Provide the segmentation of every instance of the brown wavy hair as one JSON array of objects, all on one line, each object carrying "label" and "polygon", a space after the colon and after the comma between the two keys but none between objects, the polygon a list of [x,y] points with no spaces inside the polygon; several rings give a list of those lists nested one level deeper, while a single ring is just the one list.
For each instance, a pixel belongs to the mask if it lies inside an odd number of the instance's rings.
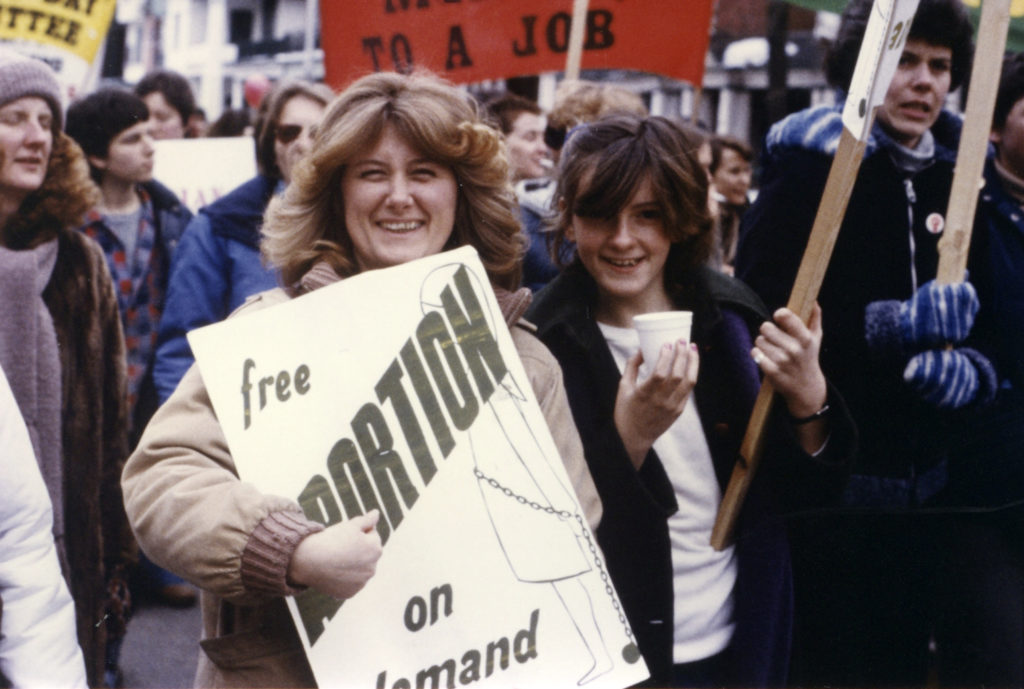
[{"label": "brown wavy hair", "polygon": [[0,231],[0,244],[14,250],[31,248],[56,237],[59,232],[77,227],[82,222],[85,212],[97,203],[100,197],[99,190],[91,179],[88,164],[79,146],[69,136],[59,131],[55,136],[45,177],[41,186],[25,198],[17,211]]},{"label": "brown wavy hair", "polygon": [[708,205],[708,178],[697,157],[700,142],[677,123],[663,117],[655,116],[643,118],[632,115],[617,115],[579,126],[570,133],[560,159],[556,191],[557,213],[551,220],[552,256],[561,265],[571,262],[575,253],[567,250],[569,242],[565,235],[575,216],[590,218],[611,218],[626,206],[641,181],[648,178],[663,217],[665,229],[672,244],[664,271],[667,289],[670,295],[678,293],[678,282],[689,271],[706,262],[713,248],[713,224]]},{"label": "brown wavy hair", "polygon": [[378,141],[386,125],[392,128],[427,159],[451,168],[459,185],[453,232],[444,250],[470,245],[476,249],[492,283],[510,290],[518,287],[525,240],[519,227],[517,202],[508,179],[508,164],[499,133],[484,122],[475,99],[435,76],[421,71],[409,75],[383,71],[360,78],[329,105],[314,138],[310,153],[297,164],[286,192],[271,202],[265,217],[263,251],[269,263],[280,269],[285,285],[294,285],[317,261],[326,261],[342,278],[359,272],[345,223],[344,202],[340,191],[342,175],[347,164]]}]

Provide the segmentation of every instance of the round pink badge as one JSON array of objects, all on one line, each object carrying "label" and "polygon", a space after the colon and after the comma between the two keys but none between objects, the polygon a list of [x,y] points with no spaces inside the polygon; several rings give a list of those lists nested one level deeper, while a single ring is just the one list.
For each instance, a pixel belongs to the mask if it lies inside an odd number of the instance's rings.
[{"label": "round pink badge", "polygon": [[943,216],[936,212],[933,212],[926,217],[925,224],[927,229],[931,234],[940,234],[944,229],[945,222]]}]

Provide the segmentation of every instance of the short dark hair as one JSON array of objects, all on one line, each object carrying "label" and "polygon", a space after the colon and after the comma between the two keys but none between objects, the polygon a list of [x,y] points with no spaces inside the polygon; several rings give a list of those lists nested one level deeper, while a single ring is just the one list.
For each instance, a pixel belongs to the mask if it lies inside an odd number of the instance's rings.
[{"label": "short dark hair", "polygon": [[1024,97],[1024,52],[1010,55],[1004,59],[994,110],[992,129],[997,130],[1003,128],[1010,112],[1016,103]]},{"label": "short dark hair", "polygon": [[245,130],[252,125],[251,117],[249,111],[242,109],[227,109],[211,125],[205,135],[210,138],[240,136],[246,133]]},{"label": "short dark hair", "polygon": [[660,208],[666,232],[672,244],[665,270],[666,286],[670,294],[677,294],[683,274],[707,261],[713,246],[713,225],[708,205],[708,177],[696,156],[700,142],[674,121],[658,116],[614,115],[576,127],[568,137],[560,158],[555,195],[559,209],[551,221],[553,233],[552,256],[561,263],[565,254],[566,234],[574,216],[598,218],[614,217],[629,201],[641,180],[650,178],[654,196]]},{"label": "short dark hair", "polygon": [[723,135],[714,135],[708,140],[711,153],[711,159],[709,170],[713,175],[716,172],[721,162],[723,151],[727,149],[733,151],[748,163],[753,161],[754,155],[752,148],[744,142],[736,138]]},{"label": "short dark hair", "polygon": [[275,84],[268,94],[263,98],[258,111],[255,129],[257,166],[261,174],[281,179],[281,172],[277,165],[275,150],[275,140],[277,125],[287,103],[295,97],[304,97],[327,106],[333,99],[335,94],[327,85],[298,80]]},{"label": "short dark hair", "polygon": [[157,92],[162,94],[168,103],[172,107],[180,114],[183,125],[187,123],[189,118],[196,108],[194,95],[191,86],[186,78],[179,73],[168,70],[158,70],[146,74],[138,83],[135,88],[135,92],[141,99],[152,93]]},{"label": "short dark hair", "polygon": [[[148,108],[143,100],[132,92],[115,87],[101,89],[73,103],[67,111],[65,131],[82,149],[86,155],[104,158],[108,157],[110,142],[124,131],[139,123],[148,120],[150,116]],[[93,179],[99,183],[102,174],[89,163]]]},{"label": "short dark hair", "polygon": [[[950,48],[952,55],[950,91],[954,91],[962,84],[968,73],[973,56],[973,28],[967,11],[962,0],[921,0],[907,38]],[[844,11],[836,39],[826,57],[825,66],[826,77],[831,85],[846,91],[849,87],[873,4],[872,0],[851,0]]]},{"label": "short dark hair", "polygon": [[542,115],[542,110],[537,103],[526,98],[513,93],[508,93],[485,104],[488,116],[503,134],[509,134],[513,130],[516,119],[523,113]]}]

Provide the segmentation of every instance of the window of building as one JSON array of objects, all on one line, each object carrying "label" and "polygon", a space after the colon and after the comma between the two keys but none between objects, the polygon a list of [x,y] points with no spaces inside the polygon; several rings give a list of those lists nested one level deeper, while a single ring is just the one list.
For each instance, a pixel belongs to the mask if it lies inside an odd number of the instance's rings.
[{"label": "window of building", "polygon": [[254,14],[251,10],[245,9],[230,10],[229,21],[229,42],[236,44],[253,40]]}]

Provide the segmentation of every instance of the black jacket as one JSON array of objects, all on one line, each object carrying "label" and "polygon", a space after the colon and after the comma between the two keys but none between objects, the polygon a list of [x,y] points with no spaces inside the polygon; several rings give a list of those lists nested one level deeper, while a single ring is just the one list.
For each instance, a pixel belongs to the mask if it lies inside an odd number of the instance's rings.
[{"label": "black jacket", "polygon": [[[653,449],[638,472],[633,468],[613,422],[614,402],[621,374],[591,313],[596,300],[596,285],[577,262],[538,294],[526,317],[538,325],[538,335],[561,363],[571,408],[584,444],[585,454],[605,509],[597,534],[611,576],[650,671],[652,686],[666,686],[671,676],[673,632],[673,576],[667,519],[678,510],[675,495],[663,466]],[[782,504],[821,504],[835,498],[841,488],[844,464],[851,454],[855,433],[841,401],[829,391],[837,423],[824,453],[813,460],[800,450],[784,424],[774,423],[760,470],[751,487],[738,528],[737,553],[739,572],[734,596],[736,628],[730,652],[736,654],[734,683],[741,686],[776,686],[785,683],[788,664],[792,614],[792,588],[788,549],[782,519],[775,518]],[[688,283],[693,287],[677,306],[694,311],[693,341],[699,345],[701,360],[695,396],[719,484],[725,491],[759,386],[758,372],[749,355],[753,334],[767,315],[761,302],[744,285],[715,271],[700,269]],[[777,495],[769,484],[777,481],[788,489]]]},{"label": "black jacket", "polygon": [[[934,126],[935,159],[929,166],[908,177],[897,168],[886,148],[885,136],[877,124],[869,142],[818,298],[822,307],[824,336],[821,357],[822,369],[847,402],[860,432],[860,447],[844,502],[853,507],[906,507],[922,504],[944,488],[949,448],[956,435],[959,413],[940,411],[925,402],[902,381],[908,357],[883,357],[869,348],[865,333],[865,308],[872,301],[909,299],[916,288],[935,277],[938,263],[937,247],[946,215],[960,129],[959,119],[944,111]],[[786,303],[817,212],[841,124],[838,106],[804,110],[775,125],[768,135],[761,189],[757,199],[743,219],[735,273],[773,309]],[[989,347],[975,337],[967,345],[985,352]],[[972,281],[984,272],[983,266],[971,264]]]}]

